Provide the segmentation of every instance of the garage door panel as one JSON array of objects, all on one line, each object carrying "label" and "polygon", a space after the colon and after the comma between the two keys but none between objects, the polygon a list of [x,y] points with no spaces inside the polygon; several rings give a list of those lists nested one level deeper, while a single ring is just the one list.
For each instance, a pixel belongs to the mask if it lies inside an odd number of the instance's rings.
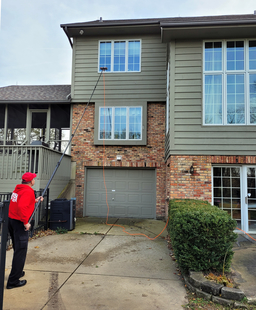
[{"label": "garage door panel", "polygon": [[138,180],[136,179],[141,178],[142,172],[141,170],[130,170],[129,172],[128,170],[128,175],[126,176],[130,179],[133,179]]},{"label": "garage door panel", "polygon": [[126,208],[124,207],[119,207],[121,206],[113,208],[113,215],[116,216],[122,217],[126,217]]},{"label": "garage door panel", "polygon": [[100,188],[101,184],[101,183],[102,182],[98,181],[91,180],[91,181],[88,185],[88,189],[93,190],[98,190]]},{"label": "garage door panel", "polygon": [[128,202],[131,203],[138,203],[136,204],[140,203],[140,195],[133,194],[129,194],[128,197]]},{"label": "garage door panel", "polygon": [[[107,188],[107,197],[110,210],[109,211],[109,216],[118,217],[156,218],[156,191],[155,170],[147,170],[139,169],[135,170],[131,169],[105,169],[105,180]],[[102,169],[97,169],[87,168],[86,173],[85,209],[84,214],[88,216],[100,216],[105,217],[107,214],[106,194],[105,189]]]},{"label": "garage door panel", "polygon": [[92,194],[88,194],[88,201],[89,203],[93,202],[97,202],[99,201],[101,197],[100,193],[94,193]]},{"label": "garage door panel", "polygon": [[128,184],[124,181],[118,181],[120,182],[115,182],[115,189],[118,190],[126,190],[126,184]]},{"label": "garage door panel", "polygon": [[141,215],[145,217],[150,217],[151,213],[151,209],[149,208],[143,208],[141,209],[142,213]]},{"label": "garage door panel", "polygon": [[130,217],[140,217],[139,214],[140,216],[139,212],[139,208],[134,206],[133,207],[129,206],[131,207],[128,207],[127,216]]},{"label": "garage door panel", "polygon": [[141,186],[141,190],[146,191],[153,191],[154,190],[153,185],[152,183],[146,182],[142,182]]},{"label": "garage door panel", "polygon": [[141,197],[141,199],[142,197],[141,202],[144,203],[152,204],[153,200],[153,195],[149,194],[145,195],[146,194],[142,194]]},{"label": "garage door panel", "polygon": [[135,191],[140,190],[140,183],[139,182],[131,181],[133,182],[129,182],[128,185],[128,189],[131,191]]},{"label": "garage door panel", "polygon": [[121,179],[122,180],[126,178],[127,178],[127,170],[117,170],[116,169],[115,174],[116,179]]},{"label": "garage door panel", "polygon": [[112,181],[105,180],[105,184],[104,183],[103,177],[102,175],[102,180],[101,184],[100,189],[105,191],[105,185],[106,185],[107,190],[110,191],[114,188],[114,182]]}]

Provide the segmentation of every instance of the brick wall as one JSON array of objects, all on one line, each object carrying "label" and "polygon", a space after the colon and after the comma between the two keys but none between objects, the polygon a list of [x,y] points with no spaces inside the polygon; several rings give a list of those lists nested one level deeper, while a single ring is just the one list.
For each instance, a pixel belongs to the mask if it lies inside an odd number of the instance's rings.
[{"label": "brick wall", "polygon": [[[77,216],[83,216],[84,194],[84,167],[103,167],[103,155],[105,152],[104,160],[105,166],[111,167],[144,168],[156,168],[156,218],[163,218],[165,215],[165,191],[166,171],[164,159],[165,124],[165,104],[159,103],[148,103],[147,128],[147,146],[105,146],[105,151],[103,146],[94,145],[94,104],[90,104],[87,109],[74,138],[72,142],[72,151],[71,149],[72,161],[76,161],[76,187],[77,209]],[[86,105],[78,104],[74,104],[73,109],[73,132],[76,127]],[[116,161],[116,155],[122,155],[122,161]]]},{"label": "brick wall", "polygon": [[[212,203],[212,191],[211,168],[213,164],[221,164],[225,165],[234,164],[256,164],[256,156],[172,156],[167,160],[166,167],[166,197],[173,199],[179,198],[188,199],[195,199],[206,200]],[[193,166],[194,171],[190,174],[190,167]],[[166,203],[166,213],[167,215],[168,204],[168,200]]]}]

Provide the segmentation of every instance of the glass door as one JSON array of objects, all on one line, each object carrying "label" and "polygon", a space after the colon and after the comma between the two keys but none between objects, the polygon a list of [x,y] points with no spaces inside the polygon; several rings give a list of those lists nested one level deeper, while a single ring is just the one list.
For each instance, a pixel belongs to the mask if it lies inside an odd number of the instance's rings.
[{"label": "glass door", "polygon": [[213,166],[213,204],[223,210],[227,212],[232,218],[236,220],[237,224],[237,228],[244,230],[244,215],[241,197],[241,186],[242,182],[241,175],[241,167],[237,166],[221,167],[217,167]]},{"label": "glass door", "polygon": [[219,167],[215,166],[213,168],[213,204],[223,210],[229,213],[232,218],[236,220],[237,224],[237,228],[242,230],[247,233],[256,233],[256,166],[247,166],[223,166]]},{"label": "glass door", "polygon": [[246,183],[244,196],[245,198],[245,204],[247,219],[247,226],[248,232],[256,232],[256,167],[250,166],[251,167],[247,166],[245,168],[246,180],[245,185]]}]

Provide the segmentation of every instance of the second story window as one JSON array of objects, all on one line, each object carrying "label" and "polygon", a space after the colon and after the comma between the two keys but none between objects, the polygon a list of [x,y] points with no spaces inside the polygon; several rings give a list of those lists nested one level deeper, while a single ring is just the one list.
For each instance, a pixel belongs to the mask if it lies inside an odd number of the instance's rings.
[{"label": "second story window", "polygon": [[99,66],[98,71],[102,67],[107,67],[107,72],[140,72],[141,64],[141,40],[122,40],[118,41],[99,41]]},{"label": "second story window", "polygon": [[99,139],[116,140],[142,140],[142,107],[100,107],[99,120]]},{"label": "second story window", "polygon": [[226,41],[204,42],[204,124],[213,125],[256,125],[256,40],[224,40]]}]

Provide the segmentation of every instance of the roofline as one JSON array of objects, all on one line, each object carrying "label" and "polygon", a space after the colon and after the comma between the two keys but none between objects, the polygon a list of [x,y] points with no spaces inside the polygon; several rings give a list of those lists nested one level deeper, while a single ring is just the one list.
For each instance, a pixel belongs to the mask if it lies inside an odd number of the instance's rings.
[{"label": "roofline", "polygon": [[71,104],[71,99],[67,100],[0,100],[0,104],[17,104],[15,103],[24,104],[54,104],[58,103],[67,104]]},{"label": "roofline", "polygon": [[115,22],[114,22],[111,20],[105,20],[101,22],[102,21],[95,21],[95,24],[83,23],[84,22],[79,23],[61,24],[60,27],[65,31],[64,29],[71,28],[79,28],[83,27],[87,28],[96,27],[103,27],[122,26],[130,26],[143,25],[147,25],[160,24],[161,20],[159,19],[154,20],[156,21],[150,21],[147,19],[143,20],[134,20],[134,22],[131,22],[127,23],[127,20],[122,20]]},{"label": "roofline", "polygon": [[235,25],[245,25],[256,24],[256,20],[233,20],[231,21],[228,20],[224,21],[219,21],[201,22],[191,22],[177,23],[161,22],[160,25],[161,27],[166,28],[170,28],[189,27],[195,27],[214,26],[223,26],[228,25],[226,26]]}]

